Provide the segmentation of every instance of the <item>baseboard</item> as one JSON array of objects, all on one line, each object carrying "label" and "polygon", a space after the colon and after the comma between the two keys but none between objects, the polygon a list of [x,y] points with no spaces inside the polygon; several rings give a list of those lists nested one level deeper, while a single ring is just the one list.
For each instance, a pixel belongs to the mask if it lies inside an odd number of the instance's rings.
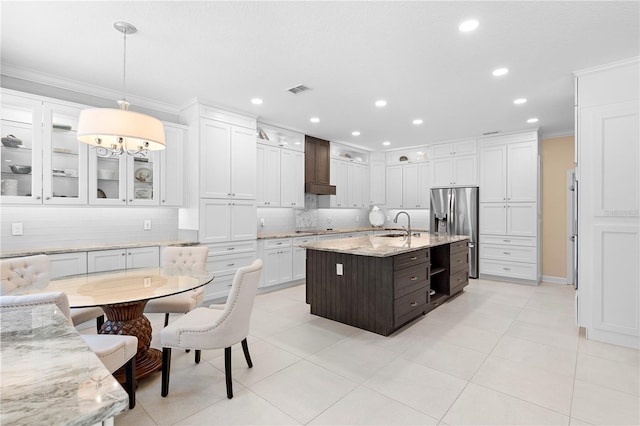
[{"label": "baseboard", "polygon": [[542,277],[542,281],[544,282],[551,283],[563,284],[567,284],[567,279],[564,277],[547,276],[543,275]]},{"label": "baseboard", "polygon": [[483,279],[503,282],[528,285],[535,286],[539,285],[539,281],[522,279],[518,278],[500,276],[484,274],[481,273],[479,276],[480,279]]}]

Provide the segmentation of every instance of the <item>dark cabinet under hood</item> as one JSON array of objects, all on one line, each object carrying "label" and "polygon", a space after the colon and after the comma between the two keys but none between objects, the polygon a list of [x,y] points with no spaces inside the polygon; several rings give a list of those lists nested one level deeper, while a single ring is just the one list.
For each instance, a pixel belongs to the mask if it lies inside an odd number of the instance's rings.
[{"label": "dark cabinet under hood", "polygon": [[305,192],[320,195],[336,195],[336,185],[330,185],[330,142],[325,140],[305,135]]}]

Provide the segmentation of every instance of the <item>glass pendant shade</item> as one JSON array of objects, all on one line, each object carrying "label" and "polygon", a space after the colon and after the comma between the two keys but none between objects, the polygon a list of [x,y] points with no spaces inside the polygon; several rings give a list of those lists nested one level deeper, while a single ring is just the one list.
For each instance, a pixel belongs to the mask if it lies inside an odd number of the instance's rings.
[{"label": "glass pendant shade", "polygon": [[153,117],[132,111],[121,109],[96,108],[81,110],[77,132],[77,137],[81,142],[113,150],[137,151],[144,150],[161,150],[166,148],[164,128],[161,121]]}]

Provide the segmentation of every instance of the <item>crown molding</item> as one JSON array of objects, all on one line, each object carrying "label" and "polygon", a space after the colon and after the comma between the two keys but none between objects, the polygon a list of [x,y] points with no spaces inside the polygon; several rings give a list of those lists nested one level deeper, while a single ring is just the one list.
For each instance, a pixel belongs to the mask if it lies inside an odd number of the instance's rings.
[{"label": "crown molding", "polygon": [[604,71],[610,69],[628,65],[632,65],[636,64],[640,62],[640,56],[636,56],[622,60],[605,64],[600,65],[593,67],[581,70],[574,71],[573,74],[578,77],[583,76],[590,74]]},{"label": "crown molding", "polygon": [[[122,98],[122,92],[109,89],[100,86],[82,83],[67,78],[9,64],[3,62],[1,65],[3,75],[53,87],[101,98],[114,100],[114,105],[116,100]],[[181,109],[174,105],[146,98],[128,94],[127,99],[132,105],[163,112],[178,115]]]}]

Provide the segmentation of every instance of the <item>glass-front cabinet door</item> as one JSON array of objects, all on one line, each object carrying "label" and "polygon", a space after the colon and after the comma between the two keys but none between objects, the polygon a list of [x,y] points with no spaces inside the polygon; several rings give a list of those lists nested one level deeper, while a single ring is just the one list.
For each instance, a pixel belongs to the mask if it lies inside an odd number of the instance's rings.
[{"label": "glass-front cabinet door", "polygon": [[129,179],[127,185],[127,200],[128,204],[137,205],[159,205],[160,193],[159,189],[160,175],[160,153],[150,151],[145,154],[138,154],[136,157],[128,156],[127,160],[128,162],[127,166]]},{"label": "glass-front cabinet door", "polygon": [[87,204],[87,164],[88,145],[79,142],[76,135],[78,119],[81,109],[73,107],[45,102],[44,106],[43,129],[43,190],[44,204]]},{"label": "glass-front cabinet door", "polygon": [[90,204],[104,205],[127,205],[127,200],[126,195],[127,183],[126,179],[127,171],[126,155],[119,155],[108,152],[101,148],[90,146],[89,151],[89,200]]},{"label": "glass-front cabinet door", "polygon": [[0,132],[2,145],[0,148],[1,195],[2,203],[40,204],[42,200],[42,102],[38,100],[2,93],[2,99]]}]

